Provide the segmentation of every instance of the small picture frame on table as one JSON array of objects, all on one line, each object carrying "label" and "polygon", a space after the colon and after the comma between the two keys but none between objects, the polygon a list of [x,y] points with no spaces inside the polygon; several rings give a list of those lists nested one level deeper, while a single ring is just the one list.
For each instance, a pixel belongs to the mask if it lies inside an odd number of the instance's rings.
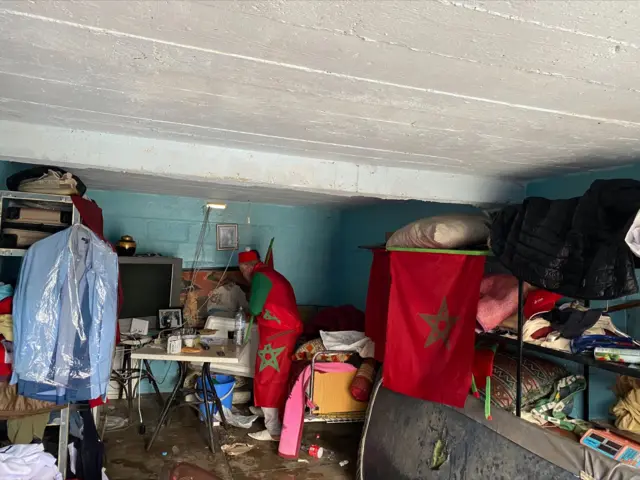
[{"label": "small picture frame on table", "polygon": [[158,316],[159,326],[161,329],[172,328],[177,328],[181,327],[183,323],[182,314],[182,308],[169,308],[167,309],[160,309],[158,312]]},{"label": "small picture frame on table", "polygon": [[238,250],[238,224],[216,224],[216,242],[217,250]]}]

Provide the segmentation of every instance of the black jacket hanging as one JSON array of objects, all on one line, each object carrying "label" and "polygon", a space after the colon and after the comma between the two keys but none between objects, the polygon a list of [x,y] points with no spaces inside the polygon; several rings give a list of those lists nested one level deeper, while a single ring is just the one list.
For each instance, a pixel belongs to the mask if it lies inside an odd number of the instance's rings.
[{"label": "black jacket hanging", "polygon": [[539,197],[528,198],[520,205],[506,207],[497,214],[491,226],[491,247],[498,260],[517,277],[536,286],[574,298],[583,299],[612,299],[637,293],[638,289],[634,268],[634,258],[623,239],[640,206],[640,182],[633,180],[596,180],[583,196],[564,200],[551,200]]}]

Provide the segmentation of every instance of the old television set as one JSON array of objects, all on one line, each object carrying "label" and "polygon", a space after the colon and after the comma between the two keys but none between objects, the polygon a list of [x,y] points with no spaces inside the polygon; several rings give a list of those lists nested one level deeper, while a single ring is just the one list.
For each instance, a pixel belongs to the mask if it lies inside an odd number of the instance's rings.
[{"label": "old television set", "polygon": [[123,332],[129,331],[130,319],[139,318],[149,321],[149,329],[158,329],[158,321],[157,317],[159,309],[175,308],[180,307],[180,296],[182,288],[182,258],[155,256],[139,256],[127,257],[121,256],[119,260],[120,278],[124,298],[120,313],[120,327]]}]

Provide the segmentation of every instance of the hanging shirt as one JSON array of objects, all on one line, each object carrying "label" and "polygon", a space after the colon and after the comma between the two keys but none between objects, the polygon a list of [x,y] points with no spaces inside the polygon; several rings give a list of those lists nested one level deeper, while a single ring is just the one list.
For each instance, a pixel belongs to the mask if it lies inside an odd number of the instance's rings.
[{"label": "hanging shirt", "polygon": [[75,225],[35,243],[27,252],[22,265],[14,299],[13,315],[14,327],[14,369],[12,384],[20,380],[76,390],[89,389],[93,398],[105,395],[109,380],[117,317],[118,259],[112,249],[83,225]]}]

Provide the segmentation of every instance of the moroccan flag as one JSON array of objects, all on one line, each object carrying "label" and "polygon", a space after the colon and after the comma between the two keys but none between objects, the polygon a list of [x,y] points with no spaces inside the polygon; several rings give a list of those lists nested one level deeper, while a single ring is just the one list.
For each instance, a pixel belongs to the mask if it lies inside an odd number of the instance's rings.
[{"label": "moroccan flag", "polygon": [[374,356],[379,362],[383,362],[385,349],[389,299],[391,281],[390,264],[390,253],[383,248],[373,249],[373,259],[370,273],[365,312],[365,335],[371,339],[375,345]]},{"label": "moroccan flag", "polygon": [[480,282],[483,275],[485,257],[459,254],[448,254],[417,252],[391,252],[391,287],[389,303],[385,358],[383,373],[383,384],[388,388],[401,394],[462,408],[470,389],[474,350],[475,328]]}]

